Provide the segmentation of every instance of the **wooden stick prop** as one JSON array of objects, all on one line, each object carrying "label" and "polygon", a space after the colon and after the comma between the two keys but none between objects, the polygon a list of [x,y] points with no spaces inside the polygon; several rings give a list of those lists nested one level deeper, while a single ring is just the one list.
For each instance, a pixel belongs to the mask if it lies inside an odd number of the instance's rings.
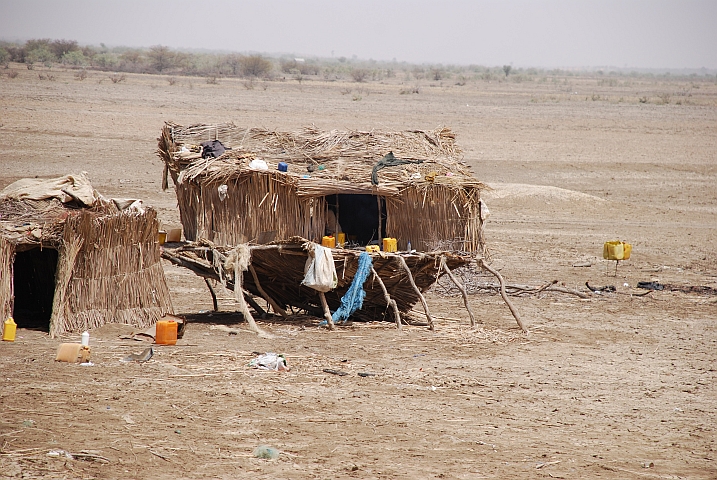
[{"label": "wooden stick prop", "polygon": [[247,303],[244,298],[242,284],[243,271],[247,270],[251,256],[250,248],[245,245],[238,245],[227,260],[228,266],[233,266],[234,274],[234,288],[235,298],[239,305],[239,309],[249,325],[249,328],[263,338],[273,338],[273,336],[265,332],[259,328],[249,310]]},{"label": "wooden stick prop", "polygon": [[274,301],[262,287],[259,280],[254,267],[250,264],[248,267],[252,275],[255,285],[263,298],[271,305],[274,311],[282,316],[282,317],[287,318],[288,316],[287,312]]},{"label": "wooden stick prop", "polygon": [[406,272],[409,281],[414,290],[419,297],[423,306],[427,319],[430,330],[435,330],[433,320],[431,316],[425,299],[421,292],[415,283],[411,271],[403,257],[399,255],[394,255],[398,260],[403,267]]},{"label": "wooden stick prop", "polygon": [[397,329],[401,331],[402,327],[400,313],[398,309],[396,301],[391,298],[382,280],[372,265],[371,270],[374,276],[382,290],[388,306],[392,307],[394,314],[396,322]]},{"label": "wooden stick prop", "polygon": [[209,290],[212,298],[213,304],[213,311],[216,312],[218,311],[218,303],[216,293],[214,289],[210,283],[208,278],[204,277],[205,283]]},{"label": "wooden stick prop", "polygon": [[444,256],[442,256],[440,262],[440,266],[438,270],[443,269],[451,280],[456,286],[460,291],[462,295],[465,307],[469,314],[471,327],[475,329],[476,323],[475,318],[473,313],[470,308],[468,300],[467,293],[463,285],[453,274],[450,269],[447,265],[446,260]]},{"label": "wooden stick prop", "polygon": [[517,323],[523,332],[527,334],[527,330],[522,321],[517,311],[513,305],[508,298],[505,289],[505,283],[503,278],[500,273],[495,270],[488,265],[481,257],[477,259],[479,265],[495,276],[498,280],[500,284],[500,293],[505,302],[509,308]]},{"label": "wooden stick prop", "polygon": [[319,295],[322,305],[324,312],[324,316],[327,321],[329,330],[334,330],[334,324],[331,313],[326,300],[324,292],[318,291]]}]

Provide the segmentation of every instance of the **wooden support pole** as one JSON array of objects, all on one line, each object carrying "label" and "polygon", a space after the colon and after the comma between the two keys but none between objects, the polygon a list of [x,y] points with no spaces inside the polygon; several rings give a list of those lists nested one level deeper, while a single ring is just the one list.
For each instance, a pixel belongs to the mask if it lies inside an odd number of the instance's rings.
[{"label": "wooden support pole", "polygon": [[244,298],[247,302],[261,317],[261,318],[265,318],[267,314],[267,313],[252,297],[252,296],[245,291],[244,294]]},{"label": "wooden support pole", "polygon": [[427,319],[428,325],[430,330],[435,330],[433,320],[431,316],[429,311],[428,306],[424,297],[414,281],[412,273],[405,260],[401,255],[394,255],[394,257],[398,259],[399,263],[403,266],[404,270],[406,271],[407,277],[410,283],[419,297],[423,306]]},{"label": "wooden support pole", "polygon": [[[273,338],[273,336],[265,332],[260,328],[259,328],[250,312],[243,294],[242,282],[243,278],[243,271],[249,266],[250,252],[248,246],[242,245],[236,247],[238,252],[234,262],[234,288],[235,298],[239,305],[239,309],[249,326],[249,328],[263,338]],[[244,268],[240,266],[243,261],[242,259],[247,261]]]},{"label": "wooden support pole", "polygon": [[477,259],[479,265],[495,276],[498,280],[500,284],[500,293],[505,302],[509,308],[517,323],[523,332],[527,334],[527,330],[522,321],[517,311],[513,305],[510,301],[506,293],[505,288],[505,283],[503,277],[494,269],[487,264],[481,257]]},{"label": "wooden support pole", "polygon": [[287,312],[274,301],[267,293],[262,287],[259,280],[254,268],[250,263],[249,267],[248,267],[253,277],[254,283],[261,295],[272,307],[274,311],[282,316],[282,317],[287,318],[288,316]]},{"label": "wooden support pole", "polygon": [[470,308],[468,300],[467,293],[463,285],[453,274],[450,269],[447,265],[445,256],[441,256],[440,266],[446,273],[451,280],[456,286],[460,291],[462,295],[465,307],[469,314],[471,327],[475,329],[476,323],[475,318],[473,313]]},{"label": "wooden support pole", "polygon": [[396,324],[398,330],[402,330],[402,326],[400,312],[398,309],[397,304],[390,296],[382,280],[372,265],[371,270],[374,276],[382,290],[388,306],[392,308],[394,313]]},{"label": "wooden support pole", "polygon": [[204,279],[205,283],[209,290],[212,298],[213,306],[213,311],[216,312],[218,311],[218,303],[216,293],[210,282],[208,278],[204,277]]},{"label": "wooden support pole", "polygon": [[322,305],[324,312],[324,316],[327,321],[329,330],[334,330],[334,324],[331,313],[326,300],[324,292],[318,291],[319,295]]}]

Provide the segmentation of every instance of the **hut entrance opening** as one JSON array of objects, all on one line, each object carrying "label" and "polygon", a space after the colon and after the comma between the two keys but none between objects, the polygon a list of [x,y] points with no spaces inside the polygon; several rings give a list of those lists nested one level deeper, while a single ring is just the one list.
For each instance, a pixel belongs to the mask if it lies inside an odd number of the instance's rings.
[{"label": "hut entrance opening", "polygon": [[13,266],[14,280],[14,305],[13,314],[15,322],[22,328],[36,328],[49,331],[49,327],[55,290],[55,276],[58,260],[58,251],[50,248],[32,248],[32,249],[16,253]]},{"label": "hut entrance opening", "polygon": [[380,243],[381,239],[386,236],[386,203],[384,198],[369,194],[333,194],[325,197],[329,211],[327,217],[326,234],[345,233],[348,241],[353,244],[366,245],[370,243]]}]

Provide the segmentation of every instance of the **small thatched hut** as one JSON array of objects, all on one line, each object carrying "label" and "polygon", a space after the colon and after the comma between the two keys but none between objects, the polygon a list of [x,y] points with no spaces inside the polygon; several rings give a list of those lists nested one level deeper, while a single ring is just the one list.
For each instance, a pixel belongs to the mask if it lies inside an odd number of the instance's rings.
[{"label": "small thatched hut", "polygon": [[108,200],[98,194],[91,186],[85,174],[41,181],[29,179],[13,183],[0,193],[0,314],[4,319],[12,315],[20,327],[48,328],[52,337],[71,332],[79,332],[108,323],[124,323],[142,328],[151,325],[167,313],[172,313],[172,306],[161,263],[157,234],[159,225],[155,211],[137,201]]},{"label": "small thatched hut", "polygon": [[[185,237],[189,240],[206,239],[220,245],[235,245],[243,243],[263,243],[298,236],[317,242],[326,234],[341,230],[359,246],[386,237],[397,237],[399,250],[406,250],[409,242],[412,248],[421,251],[443,250],[481,253],[484,249],[483,224],[487,211],[480,199],[480,191],[487,187],[472,175],[455,143],[455,136],[447,127],[431,131],[322,131],[310,126],[296,132],[280,132],[257,128],[239,128],[232,124],[182,126],[167,122],[158,141],[158,153],[165,163],[163,185],[167,189],[169,174],[174,181]],[[218,139],[227,150],[217,158],[202,158],[197,145]],[[287,172],[278,170],[279,163],[287,164]]]}]

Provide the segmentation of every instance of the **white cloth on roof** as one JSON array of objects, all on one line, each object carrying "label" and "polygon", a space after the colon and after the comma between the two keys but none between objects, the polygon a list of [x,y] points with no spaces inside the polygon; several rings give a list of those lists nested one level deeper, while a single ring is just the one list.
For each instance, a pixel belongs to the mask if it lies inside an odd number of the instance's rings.
[{"label": "white cloth on roof", "polygon": [[57,198],[63,203],[67,203],[73,200],[77,201],[88,207],[94,205],[99,196],[92,186],[87,176],[87,172],[82,172],[78,175],[67,175],[52,179],[40,179],[28,178],[19,180],[7,186],[0,194],[0,195],[10,199],[21,200],[25,199],[34,200],[41,200],[53,198]]}]

